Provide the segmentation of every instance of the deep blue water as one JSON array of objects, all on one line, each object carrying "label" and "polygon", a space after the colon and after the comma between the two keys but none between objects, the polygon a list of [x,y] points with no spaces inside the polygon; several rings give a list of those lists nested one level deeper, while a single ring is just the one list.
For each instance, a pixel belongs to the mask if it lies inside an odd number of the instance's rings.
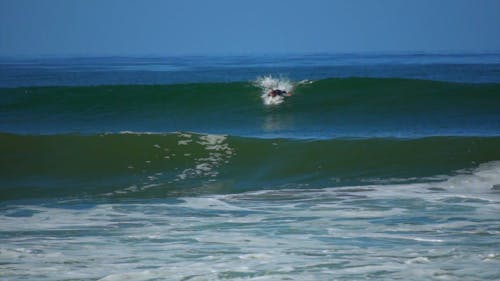
[{"label": "deep blue water", "polygon": [[34,59],[30,58],[0,58],[0,87],[75,85],[146,84],[168,84],[214,82],[254,81],[256,77],[266,75],[285,76],[293,80],[309,79],[314,80],[336,77],[370,77],[385,78],[389,77],[461,82],[500,82],[500,54],[403,54],[331,54],[285,55],[236,56],[138,57],[57,58],[43,57]]}]

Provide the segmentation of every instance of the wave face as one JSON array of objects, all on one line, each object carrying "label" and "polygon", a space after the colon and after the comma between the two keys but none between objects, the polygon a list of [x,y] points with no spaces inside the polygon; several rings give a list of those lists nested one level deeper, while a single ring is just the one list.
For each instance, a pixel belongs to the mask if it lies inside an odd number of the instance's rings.
[{"label": "wave face", "polygon": [[[12,199],[60,196],[94,196],[135,198],[228,193],[272,189],[363,185],[372,182],[408,182],[432,180],[435,176],[456,174],[458,170],[471,169],[483,163],[500,159],[500,84],[470,84],[400,79],[356,78],[293,82],[287,79],[268,76],[249,82],[161,85],[148,85],[6,88],[0,90],[0,154],[2,158],[0,177],[3,199]],[[266,104],[266,94],[273,89],[281,89],[293,93],[278,105]]]},{"label": "wave face", "polygon": [[148,132],[168,132],[185,131],[255,137],[318,138],[347,137],[416,137],[451,135],[458,136],[491,135],[496,136],[500,133],[500,84],[468,84],[398,79],[348,78],[344,79],[326,79],[308,83],[296,83],[289,86],[294,95],[278,106],[266,106],[261,99],[263,92],[262,84],[240,82],[199,84],[72,87],[6,88],[0,90],[1,121],[0,132],[19,134],[58,134],[79,133],[83,134],[116,133],[123,131]]},{"label": "wave face", "polygon": [[140,134],[125,133],[87,136],[78,135],[24,136],[4,134],[0,135],[0,153],[3,159],[0,166],[1,199],[17,199],[33,197],[97,196],[107,198],[149,198],[209,194],[234,193],[270,189],[347,186],[375,183],[395,183],[441,180],[441,176],[456,174],[459,169],[465,172],[483,163],[500,159],[500,137],[436,137],[416,139],[340,139],[318,140],[263,139],[183,133],[169,134]]}]

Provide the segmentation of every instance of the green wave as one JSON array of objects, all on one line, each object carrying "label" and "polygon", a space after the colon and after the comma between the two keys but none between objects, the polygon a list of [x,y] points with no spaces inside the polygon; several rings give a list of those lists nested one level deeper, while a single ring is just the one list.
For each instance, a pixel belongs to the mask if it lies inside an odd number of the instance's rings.
[{"label": "green wave", "polygon": [[241,99],[243,95],[256,91],[255,87],[247,83],[207,83],[205,84],[150,85],[120,85],[98,86],[69,86],[14,88],[6,88],[0,89],[2,105],[9,109],[35,108],[42,106],[49,106],[53,109],[76,110],[97,110],[112,106],[114,110],[133,110],[142,105],[148,106],[176,102],[188,103],[194,106],[198,105],[215,104],[222,96],[231,101],[237,101],[236,97]]},{"label": "green wave", "polygon": [[[120,110],[131,111],[141,109],[140,106],[153,107],[174,103],[195,108],[206,108],[211,106],[246,105],[259,100],[259,96],[254,93],[260,93],[259,85],[249,82],[234,82],[232,83],[205,83],[166,85],[116,85],[104,86],[52,87],[0,88],[0,101],[4,109],[18,109],[48,106],[53,110],[60,109],[76,111],[81,110],[101,110],[113,105],[113,110]],[[391,106],[411,100],[426,103],[428,98],[436,99],[442,97],[452,101],[466,100],[472,97],[476,99],[490,99],[496,101],[500,99],[500,84],[474,84],[456,83],[422,80],[385,78],[330,78],[317,81],[310,84],[296,84],[294,90],[301,101],[305,98],[312,102],[328,98],[338,106],[350,103],[370,103],[388,101],[392,102]]]},{"label": "green wave", "polygon": [[244,136],[271,136],[302,137],[361,136],[365,137],[382,136],[483,135],[497,136],[500,131],[500,84],[462,84],[421,80],[358,78],[337,79],[333,78],[316,81],[312,83],[295,83],[292,96],[279,106],[265,106],[261,98],[262,90],[251,82],[199,84],[99,86],[93,87],[51,87],[0,89],[0,132],[19,134],[57,134],[74,133],[95,134],[107,132],[134,131],[147,131],[164,132],[187,131],[221,133]]},{"label": "green wave", "polygon": [[39,136],[0,134],[0,200],[44,197],[91,196],[110,198],[163,197],[193,194],[222,193],[234,193],[252,190],[306,187],[315,188],[365,184],[375,181],[419,181],[438,175],[450,175],[460,170],[473,168],[480,164],[500,159],[500,137],[434,137],[415,139],[397,139],[391,138],[310,140],[244,138],[240,137],[196,134],[191,133],[151,134],[123,133],[85,136],[79,135],[61,135]]},{"label": "green wave", "polygon": [[[0,103],[5,111],[43,109],[61,111],[89,113],[109,110],[115,112],[123,111],[128,113],[146,110],[152,112],[187,107],[193,110],[201,111],[215,107],[232,108],[261,107],[259,87],[252,83],[238,82],[236,83],[210,83],[167,85],[124,85],[77,87],[50,87],[8,88],[0,89]],[[317,107],[311,108],[306,106],[313,104],[325,108],[341,108],[350,105],[377,106],[378,110],[386,110],[417,107],[424,111],[430,107],[445,109],[451,106],[469,107],[474,105],[492,107],[490,103],[500,101],[500,84],[470,84],[404,79],[358,78],[330,78],[303,85],[298,83],[295,88],[296,97],[289,100],[289,106],[300,107],[304,110],[317,110]]]}]

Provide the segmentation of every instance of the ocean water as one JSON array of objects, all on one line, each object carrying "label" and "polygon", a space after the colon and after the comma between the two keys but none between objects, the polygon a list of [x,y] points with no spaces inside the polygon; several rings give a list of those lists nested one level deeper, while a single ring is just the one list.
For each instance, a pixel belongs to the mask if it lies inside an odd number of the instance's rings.
[{"label": "ocean water", "polygon": [[[494,280],[500,278],[500,54],[427,54],[335,54],[236,56],[56,58],[0,58],[0,280],[448,280]],[[291,92],[291,96],[269,101],[266,93],[277,88]]]}]

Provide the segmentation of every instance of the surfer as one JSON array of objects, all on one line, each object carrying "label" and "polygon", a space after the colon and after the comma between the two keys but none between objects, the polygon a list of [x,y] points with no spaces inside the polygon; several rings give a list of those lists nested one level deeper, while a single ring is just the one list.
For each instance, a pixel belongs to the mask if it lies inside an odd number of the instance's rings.
[{"label": "surfer", "polygon": [[282,96],[291,96],[291,93],[287,92],[288,91],[278,89],[274,89],[274,90],[269,91],[268,96],[273,97],[280,96],[284,97]]}]

